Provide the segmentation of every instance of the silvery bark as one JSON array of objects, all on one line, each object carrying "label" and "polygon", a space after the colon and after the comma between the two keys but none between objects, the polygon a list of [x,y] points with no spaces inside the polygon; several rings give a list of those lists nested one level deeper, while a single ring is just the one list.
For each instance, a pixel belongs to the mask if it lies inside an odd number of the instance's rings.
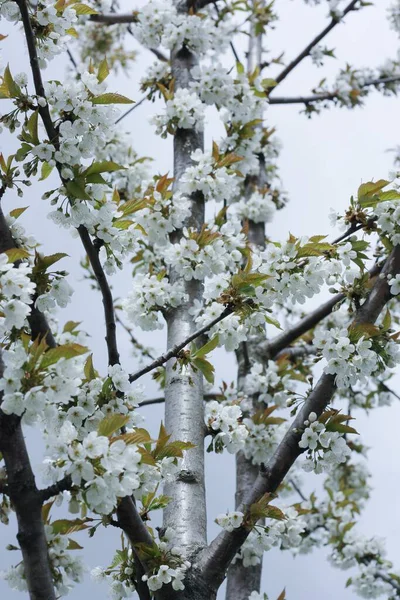
[{"label": "silvery bark", "polygon": [[[179,369],[174,370],[175,359],[171,359],[167,364],[166,370],[165,407],[165,422],[167,431],[173,438],[192,442],[196,447],[185,453],[181,469],[175,481],[165,486],[165,493],[171,500],[164,513],[164,526],[174,528],[177,545],[183,549],[186,556],[190,556],[194,551],[206,545],[206,514],[204,472],[204,414],[202,376],[198,373],[181,373]],[[185,290],[189,300],[183,305],[170,311],[167,316],[168,334],[167,344],[169,348],[180,342],[196,329],[193,316],[188,313],[195,300],[202,300],[203,286],[200,281],[193,280],[185,283]],[[203,134],[193,129],[178,129],[174,138],[174,192],[179,190],[181,177],[186,168],[192,164],[191,154],[197,149],[203,150]],[[177,48],[172,51],[171,60],[172,75],[175,81],[175,90],[188,87],[191,78],[190,71],[197,63],[197,59],[187,48]],[[204,200],[201,194],[194,193],[191,197],[191,214],[184,226],[200,229],[204,221]],[[172,283],[179,280],[179,276],[171,269],[170,278]],[[179,242],[180,232],[176,232],[171,241]]]}]

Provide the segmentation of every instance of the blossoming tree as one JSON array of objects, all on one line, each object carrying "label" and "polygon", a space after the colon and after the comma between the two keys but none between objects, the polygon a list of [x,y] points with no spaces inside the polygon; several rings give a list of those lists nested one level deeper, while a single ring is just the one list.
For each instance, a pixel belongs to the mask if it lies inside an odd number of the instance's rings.
[{"label": "blossoming tree", "polygon": [[[59,183],[43,195],[52,207],[48,216],[57,224],[72,231],[86,256],[83,266],[103,302],[108,373],[97,372],[85,335],[72,320],[59,332],[53,312],[68,305],[72,291],[66,272],[57,268],[65,253],[45,255],[17,220],[27,207],[14,207],[8,216],[0,212],[1,449],[0,518],[5,524],[16,515],[21,562],[3,575],[13,588],[27,592],[33,600],[51,600],[65,595],[84,573],[74,532],[86,529],[93,538],[99,527],[118,527],[123,535],[113,563],[94,570],[93,577],[108,580],[113,598],[214,600],[221,584],[227,576],[227,600],[259,600],[262,557],[272,546],[304,552],[323,545],[330,547],[331,563],[342,568],[356,567],[348,582],[361,597],[400,597],[400,581],[377,538],[362,538],[355,521],[369,494],[368,473],[361,456],[366,453],[351,422],[354,408],[372,409],[391,402],[390,380],[400,359],[398,343],[400,276],[400,194],[395,184],[383,179],[363,183],[355,193],[345,214],[332,216],[343,232],[335,240],[319,235],[275,241],[265,226],[285,204],[277,169],[279,150],[269,118],[268,104],[300,103],[308,117],[335,104],[350,109],[361,105],[372,90],[394,95],[400,86],[400,60],[390,59],[375,69],[342,68],[331,87],[324,81],[306,97],[279,97],[279,86],[304,59],[320,65],[333,52],[321,43],[331,30],[367,8],[365,1],[328,0],[328,24],[292,62],[266,59],[266,35],[277,19],[275,3],[262,0],[152,0],[127,13],[106,0],[37,0],[0,0],[0,13],[26,40],[31,72],[13,73],[7,65],[1,75],[2,125],[15,135],[19,147],[13,155],[0,154],[0,200],[54,174]],[[115,106],[133,101],[106,87],[110,71],[128,67],[135,55],[124,47],[125,36],[132,36],[155,55],[156,62],[142,77],[142,101],[163,97],[166,109],[152,121],[159,135],[173,138],[173,176],[152,172],[151,163],[136,154],[118,124],[124,117]],[[204,451],[236,454],[237,501],[228,514],[213,515],[222,532],[208,544],[204,476]],[[23,427],[39,427],[45,446],[44,471],[47,487],[37,487],[23,436]],[[237,381],[215,388],[212,352],[218,345],[237,355]],[[119,360],[118,324],[125,326],[142,361],[138,369],[123,370]],[[137,341],[131,327],[151,331],[167,327],[167,350],[158,358]],[[138,406],[165,400],[165,421],[154,440],[144,426]],[[67,53],[74,70],[65,81],[46,81],[46,64],[59,53]],[[225,136],[204,147],[205,110],[213,105],[225,128]],[[119,268],[132,278],[130,294],[118,305],[114,300],[109,281]],[[162,398],[143,400],[135,384],[147,373],[152,373],[162,389]],[[300,472],[324,473],[323,493],[307,497],[301,488]],[[149,513],[163,509],[163,526],[156,531],[149,524]],[[400,30],[400,6],[398,1],[388,13],[392,27]],[[318,308],[304,311],[306,300],[322,293]],[[282,66],[278,76],[269,77],[271,62]],[[247,43],[246,60],[241,61],[236,48]],[[54,516],[56,505],[65,511],[62,519]]]}]

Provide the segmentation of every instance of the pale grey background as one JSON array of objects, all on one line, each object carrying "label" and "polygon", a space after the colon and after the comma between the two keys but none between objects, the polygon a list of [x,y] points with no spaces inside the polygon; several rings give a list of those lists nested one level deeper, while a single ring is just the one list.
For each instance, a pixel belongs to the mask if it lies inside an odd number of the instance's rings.
[{"label": "pale grey background", "polygon": [[[399,101],[395,98],[384,98],[375,93],[366,102],[366,107],[352,111],[332,109],[309,121],[299,113],[299,106],[269,107],[267,124],[276,126],[284,146],[280,162],[283,181],[291,200],[287,208],[278,214],[271,228],[275,239],[284,239],[289,231],[298,234],[330,233],[327,215],[331,206],[341,211],[362,181],[386,176],[392,165],[392,156],[385,151],[400,142]],[[387,538],[388,555],[400,569],[398,542],[400,532],[399,473],[398,459],[400,448],[398,430],[400,407],[395,402],[392,407],[376,410],[368,420],[361,412],[357,417],[357,426],[366,444],[372,448],[369,454],[369,467],[374,474],[372,498],[361,519],[360,527],[366,535],[378,534]],[[389,1],[383,0],[376,6],[348,16],[345,25],[338,26],[326,40],[327,46],[336,48],[337,60],[327,60],[326,68],[316,69],[307,59],[280,88],[279,95],[307,94],[325,74],[333,76],[346,62],[359,66],[375,66],[397,53],[398,43],[395,33],[390,30],[384,14]],[[31,205],[22,220],[27,229],[41,241],[45,252],[65,251],[71,256],[63,261],[63,267],[71,273],[71,282],[76,291],[71,305],[60,314],[60,323],[70,319],[81,321],[91,336],[97,369],[105,369],[103,317],[101,299],[92,293],[82,278],[79,261],[83,254],[80,243],[45,219],[48,204],[39,198],[50,185],[46,182],[30,188],[22,200],[6,193],[4,207],[7,212],[17,206]],[[274,600],[285,585],[289,600],[335,600],[339,597],[348,600],[355,596],[343,586],[350,573],[335,570],[328,565],[322,552],[293,559],[290,554],[273,551],[265,556],[263,588]],[[272,57],[284,50],[289,61],[326,25],[326,4],[316,8],[305,6],[301,0],[281,0],[277,5],[282,20],[268,37]],[[162,106],[149,104],[138,108],[124,123],[124,128],[131,132],[132,142],[139,155],[155,156],[154,171],[163,172],[171,168],[171,143],[154,136],[147,122],[148,117]],[[208,456],[208,505],[211,539],[218,529],[212,521],[218,513],[233,507],[234,476],[232,456]],[[115,531],[103,531],[90,541],[83,533],[76,536],[86,548],[85,555],[88,566],[105,565],[112,555],[118,535]],[[27,53],[21,37],[13,27],[2,20],[0,31],[11,36],[1,44],[4,65],[9,61],[13,73],[28,70]],[[140,54],[129,78],[110,81],[110,89],[124,93],[136,100],[140,99],[137,83],[144,69],[153,59],[149,52],[139,48]],[[15,529],[1,526],[0,569],[19,560],[18,554],[4,551],[5,544],[14,541]],[[218,350],[216,357],[217,378],[231,381],[234,377],[233,358]],[[100,600],[106,597],[106,591],[88,581],[74,590],[69,597],[79,600],[94,596]],[[41,442],[35,432],[27,431],[27,437],[36,470],[41,460]],[[127,337],[120,332],[119,343],[125,366],[131,371],[134,367]],[[124,274],[113,279],[116,296],[124,295],[129,290],[130,278],[128,268]],[[143,409],[152,432],[156,430],[162,417],[162,408]],[[60,79],[66,64],[65,58],[54,60],[44,77]],[[221,134],[222,129],[210,110],[207,142]],[[163,350],[164,334],[152,333],[141,337],[158,350]],[[2,136],[0,146],[3,153],[10,154],[16,146],[8,134]],[[0,595],[6,599],[16,596],[4,583],[0,581]],[[148,382],[146,392],[150,398],[156,389]],[[319,485],[316,477],[310,480],[310,489]]]}]

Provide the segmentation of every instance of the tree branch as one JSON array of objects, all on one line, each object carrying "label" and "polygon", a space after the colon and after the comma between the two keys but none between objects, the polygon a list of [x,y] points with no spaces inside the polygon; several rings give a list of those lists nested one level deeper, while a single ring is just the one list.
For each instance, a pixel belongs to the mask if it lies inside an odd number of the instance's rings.
[{"label": "tree branch", "polygon": [[[297,458],[304,451],[298,446],[304,427],[304,422],[312,411],[319,416],[330,402],[335,390],[335,376],[324,373],[308,397],[268,464],[261,468],[254,486],[247,495],[243,504],[239,509],[246,513],[249,507],[266,493],[274,493],[279,486]],[[217,536],[207,549],[200,553],[196,564],[202,571],[204,580],[213,586],[218,586],[223,580],[227,568],[235,555],[247,537],[250,531],[243,526],[231,532],[223,532]],[[386,261],[382,273],[382,277],[378,277],[368,297],[362,306],[357,312],[354,320],[354,324],[369,323],[374,323],[385,305],[391,297],[390,288],[387,281],[387,276],[400,273],[400,246],[396,246]]]},{"label": "tree branch", "polygon": [[[273,105],[280,104],[308,104],[321,101],[334,101],[340,98],[341,94],[337,91],[329,92],[307,96],[287,97],[269,97],[269,104]],[[400,76],[394,76],[390,77],[384,77],[367,80],[367,81],[359,87],[362,89],[368,87],[388,84],[400,82]]]},{"label": "tree branch", "polygon": [[86,252],[101,292],[104,311],[106,330],[106,341],[108,353],[108,365],[119,364],[120,360],[117,346],[116,331],[116,326],[114,308],[114,303],[112,293],[99,258],[98,250],[94,247],[87,229],[82,225],[78,227],[79,235]]},{"label": "tree branch", "polygon": [[304,49],[295,59],[290,62],[287,66],[275,79],[276,83],[278,84],[284,80],[288,76],[290,72],[294,70],[301,61],[309,55],[311,50],[337,25],[339,24],[346,14],[354,10],[358,10],[357,5],[360,0],[352,0],[343,11],[343,13],[340,19],[332,18],[330,24],[321,31]]},{"label": "tree branch", "polygon": [[138,18],[137,13],[118,14],[114,13],[108,14],[93,14],[89,16],[89,20],[96,23],[101,23],[106,25],[123,24],[129,24],[138,22]]},{"label": "tree branch", "polygon": [[67,475],[62,479],[54,484],[51,485],[44,489],[38,490],[41,498],[42,503],[46,501],[52,497],[57,495],[64,491],[68,491],[72,489],[73,485],[70,475]]},{"label": "tree branch", "polygon": [[[339,293],[300,320],[299,322],[271,340],[263,343],[260,347],[259,353],[267,359],[272,359],[276,357],[278,353],[283,352],[298,338],[317,325],[322,320],[328,316],[341,301],[346,297],[344,293]],[[382,265],[377,264],[369,271],[370,279],[372,279],[380,273]]]},{"label": "tree branch", "polygon": [[25,576],[30,597],[35,600],[56,600],[48,554],[48,550],[41,511],[42,505],[31,466],[22,430],[20,418],[14,415],[5,415],[0,409],[0,450],[3,455],[6,467],[8,492],[16,513],[18,524],[17,538],[22,552]]},{"label": "tree branch", "polygon": [[[99,259],[98,252],[91,241],[88,231],[84,226],[79,226],[78,231],[102,294],[106,325],[106,338],[109,361],[111,365],[119,363],[119,356],[117,346],[115,330],[114,305],[110,288]],[[132,499],[128,497],[121,500],[117,513],[123,528],[132,544],[141,542],[154,544],[153,540],[138,513]],[[45,98],[44,88],[36,50],[35,41],[28,10],[25,0],[16,0],[21,12],[33,76],[36,93]],[[50,115],[48,104],[39,111],[47,133],[55,146],[58,146],[57,134]],[[54,589],[53,592],[48,591],[46,597],[38,595],[36,599],[54,600]],[[36,495],[39,500],[41,528],[44,524],[41,519],[41,504],[43,495],[36,490]],[[61,166],[57,165],[61,180],[64,182],[61,173]],[[29,560],[29,551],[25,560]]]},{"label": "tree branch", "polygon": [[191,334],[182,342],[175,345],[148,365],[135,373],[129,376],[129,381],[131,382],[135,381],[147,373],[163,365],[170,359],[177,356],[184,347],[208,331],[214,326],[233,312],[232,308],[227,306],[221,315],[215,318],[206,325]]}]

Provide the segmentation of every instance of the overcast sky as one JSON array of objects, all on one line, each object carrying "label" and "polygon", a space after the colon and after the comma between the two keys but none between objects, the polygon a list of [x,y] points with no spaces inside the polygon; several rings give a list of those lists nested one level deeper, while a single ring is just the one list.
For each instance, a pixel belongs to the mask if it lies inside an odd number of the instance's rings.
[{"label": "overcast sky", "polygon": [[[289,230],[295,235],[329,233],[328,215],[330,207],[342,210],[361,182],[386,177],[392,166],[392,155],[386,151],[400,143],[399,100],[374,94],[366,102],[365,108],[351,111],[333,108],[310,120],[301,115],[299,106],[272,106],[268,109],[267,124],[276,128],[283,145],[280,165],[283,182],[290,198],[289,206],[278,214],[273,225],[273,234],[276,239],[285,239]],[[387,538],[388,557],[400,568],[398,541],[400,534],[399,471],[400,437],[398,433],[400,407],[396,403],[390,408],[377,409],[368,419],[360,412],[357,416],[357,428],[366,444],[371,447],[368,465],[374,476],[372,498],[361,519],[360,528],[367,535],[377,534]],[[355,66],[374,67],[397,55],[398,42],[386,19],[387,0],[381,0],[377,5],[347,16],[345,23],[335,28],[326,41],[327,47],[335,47],[336,60],[326,60],[326,68],[318,69],[305,60],[280,88],[279,95],[307,94],[325,76],[332,77],[347,62]],[[5,212],[19,206],[31,205],[22,220],[28,231],[39,240],[45,253],[64,251],[70,255],[61,265],[71,273],[70,281],[76,291],[70,306],[59,315],[61,324],[70,319],[83,322],[83,328],[91,334],[96,366],[100,370],[105,368],[104,330],[101,299],[92,293],[82,278],[79,262],[83,255],[79,242],[44,218],[49,207],[40,197],[51,186],[47,181],[29,189],[22,200],[7,193],[4,204]],[[273,551],[267,554],[264,561],[263,589],[274,600],[285,586],[289,600],[330,600],[354,598],[354,594],[343,588],[349,573],[330,568],[320,552],[293,559],[290,554]],[[277,4],[281,19],[267,41],[273,57],[284,51],[288,61],[292,58],[326,25],[326,6],[308,7],[300,0],[280,0]],[[130,132],[133,145],[138,154],[155,157],[154,171],[163,173],[172,168],[171,140],[164,141],[154,135],[147,121],[149,116],[160,110],[161,104],[140,105],[124,122],[124,128]],[[234,481],[234,457],[213,455],[207,459],[210,537],[214,536],[218,529],[213,520],[217,514],[233,507]],[[88,566],[107,565],[113,553],[117,536],[116,531],[105,531],[88,541],[83,533],[76,538],[86,546],[85,555]],[[2,44],[3,66],[9,62],[13,73],[28,70],[28,58],[21,36],[7,23],[1,23],[1,34],[11,34]],[[129,78],[110,81],[110,90],[126,94],[137,101],[141,98],[137,83],[145,67],[153,61],[152,55],[129,41],[140,52]],[[15,528],[1,526],[0,569],[19,560],[19,554],[3,551],[5,544],[15,542]],[[231,381],[235,377],[233,357],[216,351],[216,369],[219,380]],[[86,600],[91,593],[101,600],[106,599],[106,592],[89,581],[73,590],[70,597],[76,600]],[[37,434],[28,430],[27,437],[36,471],[41,459],[41,444]],[[119,343],[125,366],[131,371],[135,368],[127,337],[119,332]],[[130,289],[129,270],[113,280],[115,296],[123,296]],[[162,408],[143,409],[151,430],[155,431],[162,417]],[[211,111],[206,132],[207,144],[223,132]],[[54,60],[44,77],[61,79],[61,73],[66,67],[66,59]],[[164,342],[164,335],[157,332],[141,336],[143,340],[161,352]],[[8,155],[16,148],[11,137],[4,134],[0,141],[1,152]],[[10,599],[14,594],[0,581],[0,596]],[[146,393],[150,398],[156,391],[152,382],[146,381]],[[315,475],[309,481],[309,490],[319,485]]]}]

